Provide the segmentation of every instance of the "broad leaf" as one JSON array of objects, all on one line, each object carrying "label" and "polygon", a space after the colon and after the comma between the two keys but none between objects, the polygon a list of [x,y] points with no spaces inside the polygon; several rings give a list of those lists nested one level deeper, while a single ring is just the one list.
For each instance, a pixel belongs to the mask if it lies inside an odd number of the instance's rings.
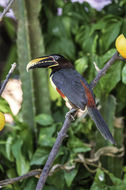
[{"label": "broad leaf", "polygon": [[83,57],[82,57],[76,60],[75,63],[76,70],[81,74],[83,74],[83,73],[88,67],[88,62],[86,61],[88,61],[86,56],[85,56]]},{"label": "broad leaf", "polygon": [[12,145],[12,152],[16,160],[16,164],[17,172],[19,176],[24,174],[28,172],[29,170],[29,166],[30,168],[29,163],[29,162],[25,160],[24,154],[23,156],[21,149],[23,144],[23,141],[20,139],[19,139],[14,143],[16,144]]},{"label": "broad leaf", "polygon": [[43,165],[47,159],[49,154],[49,150],[47,149],[45,149],[41,147],[40,148],[39,147],[33,155],[32,159],[30,163],[30,165]]},{"label": "broad leaf", "polygon": [[10,107],[8,103],[4,98],[0,97],[0,111],[4,113],[8,113],[12,114]]},{"label": "broad leaf", "polygon": [[52,124],[53,122],[53,117],[52,119],[51,115],[43,114],[41,114],[35,117],[35,121],[41,125],[47,126]]},{"label": "broad leaf", "polygon": [[122,23],[121,21],[117,21],[113,23],[111,21],[111,23],[109,22],[105,29],[104,29],[102,33],[103,33],[101,38],[100,40],[101,44],[100,42],[100,46],[104,52],[105,51],[106,51],[115,40],[118,35],[120,31],[120,27]]},{"label": "broad leaf", "polygon": [[126,83],[126,65],[125,65],[122,70],[122,81],[125,85]]},{"label": "broad leaf", "polygon": [[74,136],[73,135],[70,139],[69,137],[68,146],[74,153],[78,153],[90,151],[90,148],[83,143],[80,139]]},{"label": "broad leaf", "polygon": [[55,138],[53,137],[52,136],[55,131],[56,127],[56,125],[52,125],[51,127],[45,128],[41,128],[39,136],[38,144],[40,144],[42,146],[47,146],[52,147],[55,141]]},{"label": "broad leaf", "polygon": [[66,181],[67,186],[70,187],[78,171],[77,169],[74,169],[68,172],[66,171],[64,176]]},{"label": "broad leaf", "polygon": [[111,92],[111,90],[115,88],[116,84],[117,85],[121,78],[121,63],[118,61],[113,65],[111,67],[106,74],[106,75],[101,78],[96,86],[96,89],[95,87],[94,91],[97,97],[99,97],[104,94],[104,96]]},{"label": "broad leaf", "polygon": [[12,147],[13,137],[9,136],[6,142],[6,153],[7,157],[10,161],[14,161],[14,159],[12,155],[12,151],[11,153]]},{"label": "broad leaf", "polygon": [[24,188],[22,189],[25,190],[35,190],[36,186],[35,178],[30,179],[32,178],[30,178],[27,183],[26,183]]}]

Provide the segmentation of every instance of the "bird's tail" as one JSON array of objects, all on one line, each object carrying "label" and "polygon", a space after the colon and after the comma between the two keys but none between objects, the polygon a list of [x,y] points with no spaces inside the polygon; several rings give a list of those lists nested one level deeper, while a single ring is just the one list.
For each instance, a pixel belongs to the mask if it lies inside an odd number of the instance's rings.
[{"label": "bird's tail", "polygon": [[100,113],[97,109],[96,107],[87,107],[88,111],[89,114],[92,119],[95,123],[98,129],[104,138],[108,140],[113,144],[117,144],[116,143],[113,137],[112,136],[112,135],[107,125],[102,117]]}]

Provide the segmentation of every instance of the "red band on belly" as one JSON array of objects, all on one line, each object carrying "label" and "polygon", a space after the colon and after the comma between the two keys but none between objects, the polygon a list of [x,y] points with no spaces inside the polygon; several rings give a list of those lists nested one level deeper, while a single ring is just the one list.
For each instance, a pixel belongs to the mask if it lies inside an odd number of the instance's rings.
[{"label": "red band on belly", "polygon": [[95,103],[95,101],[91,92],[90,93],[90,89],[86,86],[82,80],[80,80],[83,87],[84,87],[86,95],[88,102],[87,101],[87,106],[92,107],[96,106]]},{"label": "red band on belly", "polygon": [[65,98],[65,95],[56,87],[57,92],[61,95],[62,98]]}]

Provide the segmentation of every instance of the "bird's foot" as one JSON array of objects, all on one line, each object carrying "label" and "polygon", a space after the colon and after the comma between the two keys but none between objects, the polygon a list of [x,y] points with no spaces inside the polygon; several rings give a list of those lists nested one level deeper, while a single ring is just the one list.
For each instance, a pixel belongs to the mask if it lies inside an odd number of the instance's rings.
[{"label": "bird's foot", "polygon": [[73,115],[73,113],[77,111],[77,109],[73,108],[68,112],[66,113],[65,118],[69,117],[70,116],[74,122],[75,119]]}]

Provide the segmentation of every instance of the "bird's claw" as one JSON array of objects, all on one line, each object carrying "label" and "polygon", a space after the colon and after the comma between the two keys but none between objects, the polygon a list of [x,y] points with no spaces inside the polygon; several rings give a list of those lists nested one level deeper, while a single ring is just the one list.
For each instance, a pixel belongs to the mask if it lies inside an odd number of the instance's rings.
[{"label": "bird's claw", "polygon": [[74,122],[75,119],[74,116],[72,114],[76,111],[78,110],[74,108],[73,108],[68,112],[66,113],[65,118],[69,117],[70,116]]}]

